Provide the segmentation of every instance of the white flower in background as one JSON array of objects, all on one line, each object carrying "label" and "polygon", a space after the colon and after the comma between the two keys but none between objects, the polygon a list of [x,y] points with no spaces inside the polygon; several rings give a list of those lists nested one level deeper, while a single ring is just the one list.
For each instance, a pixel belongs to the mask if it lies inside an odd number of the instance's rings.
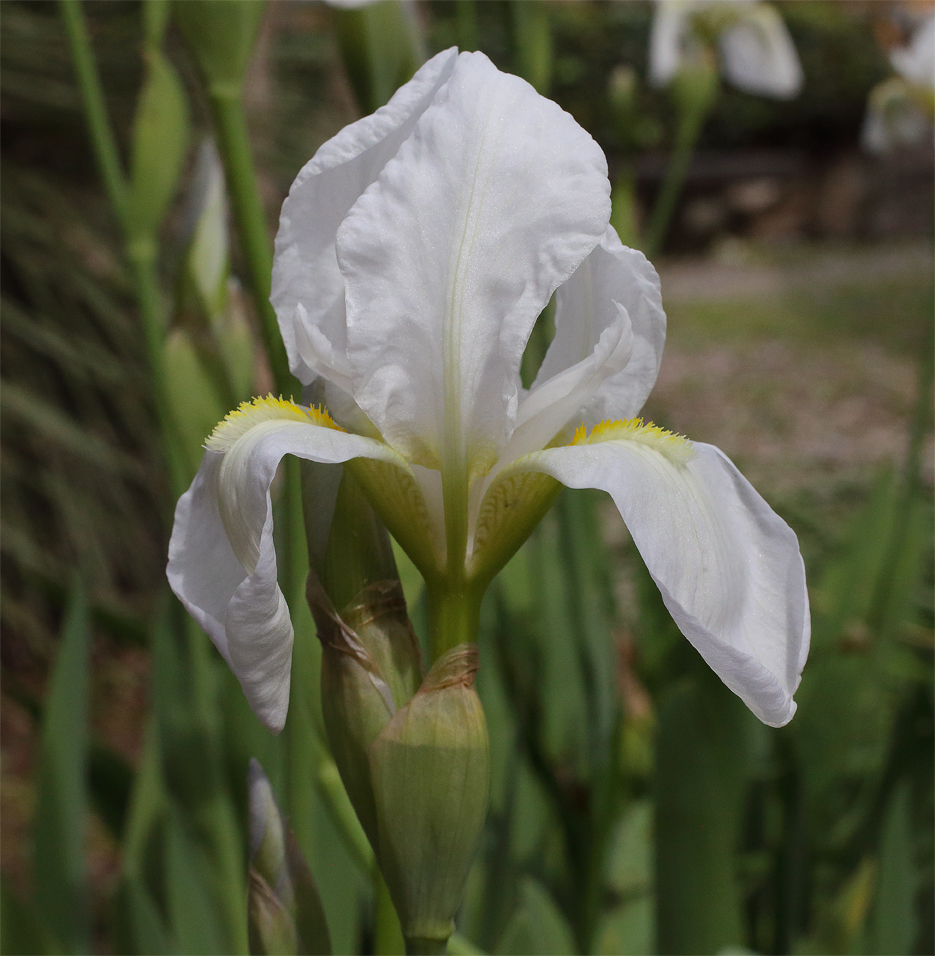
[{"label": "white flower in background", "polygon": [[[258,716],[275,731],[284,726],[293,630],[277,581],[269,484],[286,453],[317,462],[349,464],[374,507],[425,577],[430,602],[480,601],[483,589],[551,504],[557,484],[604,489],[613,497],[677,625],[729,687],[771,726],[788,722],[809,643],[809,618],[803,566],[795,535],[716,447],[686,440],[635,418],[655,381],[666,335],[657,273],[641,253],[623,247],[611,226],[606,160],[597,144],[569,115],[517,77],[500,73],[483,54],[449,50],[434,57],[378,112],[347,127],[320,149],[299,174],[284,204],[277,238],[272,295],[294,374],[323,393],[331,413],[274,398],[255,400],[228,416],[209,438],[200,472],[177,506],[167,571],[172,587],[233,668]],[[532,326],[554,292],[556,334],[531,389],[521,388],[519,366]]]},{"label": "white flower in background", "polygon": [[931,138],[935,108],[935,14],[931,14],[914,32],[908,46],[894,49],[890,54],[890,62],[897,75],[877,85],[870,94],[867,111],[861,135],[861,143],[867,151],[878,154],[888,152],[901,146],[912,146]]},{"label": "white flower in background", "polygon": [[779,13],[772,5],[758,0],[657,0],[650,41],[650,81],[657,86],[666,86],[680,70],[714,54],[715,47],[724,78],[739,89],[753,94],[784,99],[796,96],[802,88],[803,73],[793,42]]}]

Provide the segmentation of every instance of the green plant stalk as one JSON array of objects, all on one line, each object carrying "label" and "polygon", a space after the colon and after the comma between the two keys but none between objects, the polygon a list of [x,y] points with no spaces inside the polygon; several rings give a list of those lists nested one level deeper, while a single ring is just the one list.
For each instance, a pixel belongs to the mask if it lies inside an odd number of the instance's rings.
[{"label": "green plant stalk", "polygon": [[72,56],[80,87],[83,103],[96,158],[108,197],[122,225],[125,225],[126,187],[115,140],[109,123],[102,89],[81,6],[79,0],[59,0],[69,40]]},{"label": "green plant stalk", "polygon": [[658,254],[666,237],[677,202],[682,190],[694,149],[710,110],[710,104],[698,105],[680,111],[674,152],[667,167],[662,187],[654,205],[643,251],[651,262]]},{"label": "green plant stalk", "polygon": [[138,307],[149,359],[158,419],[163,438],[165,455],[169,472],[172,499],[176,500],[186,489],[190,476],[187,471],[177,424],[170,408],[164,360],[165,319],[163,301],[159,284],[156,247],[154,241],[139,238],[127,240],[127,255],[133,277]]},{"label": "green plant stalk", "polygon": [[482,594],[477,594],[477,588],[462,580],[451,582],[443,579],[427,585],[430,642],[432,662],[436,661],[445,653],[460,644],[476,642],[478,634],[480,609]]},{"label": "green plant stalk", "polygon": [[298,386],[290,371],[275,312],[269,300],[273,259],[269,235],[256,178],[241,95],[226,85],[209,90],[211,107],[239,238],[249,274],[252,294],[259,321],[261,335],[277,390],[283,394],[292,393]]},{"label": "green plant stalk", "polygon": [[931,400],[933,384],[935,377],[935,350],[933,340],[935,334],[932,325],[927,324],[917,374],[917,394],[910,421],[908,445],[902,478],[902,486],[899,503],[889,545],[889,554],[875,588],[875,593],[869,616],[870,623],[878,633],[885,631],[889,620],[890,600],[899,566],[899,558],[909,534],[913,500],[918,492],[921,482],[920,470],[922,453],[932,407]]},{"label": "green plant stalk", "polygon": [[134,236],[133,225],[127,219],[126,184],[114,136],[108,119],[106,106],[80,0],[61,0],[61,10],[68,35],[94,153],[110,203],[118,219],[124,236],[126,254],[129,261],[153,379],[155,404],[161,430],[173,496],[177,497],[185,490],[186,478],[181,446],[167,394],[162,351],[165,323],[157,270],[157,249],[155,237]]}]

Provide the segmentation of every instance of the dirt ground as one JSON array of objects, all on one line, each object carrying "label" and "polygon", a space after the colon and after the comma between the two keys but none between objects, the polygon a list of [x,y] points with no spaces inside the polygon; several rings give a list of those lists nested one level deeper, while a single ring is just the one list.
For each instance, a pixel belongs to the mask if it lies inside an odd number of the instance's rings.
[{"label": "dirt ground", "polygon": [[[662,262],[659,270],[669,323],[667,344],[658,381],[644,413],[693,438],[717,444],[737,462],[759,489],[784,497],[794,491],[863,481],[885,461],[897,466],[905,459],[910,415],[917,400],[920,348],[924,347],[925,323],[931,323],[932,248],[925,244],[890,248],[834,250],[771,262],[737,261],[738,251],[730,251],[720,260]],[[932,435],[929,431],[922,472],[929,486],[933,479]],[[888,292],[889,288],[910,292],[909,301]]]}]

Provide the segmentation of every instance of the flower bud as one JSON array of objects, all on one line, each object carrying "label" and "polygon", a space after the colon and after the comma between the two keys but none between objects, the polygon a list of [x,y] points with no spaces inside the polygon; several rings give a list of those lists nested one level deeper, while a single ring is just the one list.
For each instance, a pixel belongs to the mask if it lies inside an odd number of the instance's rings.
[{"label": "flower bud", "polygon": [[439,658],[410,702],[396,712],[369,749],[369,757],[379,832],[379,860],[410,951],[441,952],[454,927],[454,919],[485,820],[489,779],[489,749],[486,723],[480,701],[473,686],[478,664],[476,644],[461,644]]},{"label": "flower bud", "polygon": [[339,616],[334,610],[316,578],[310,575],[307,593],[322,646],[322,708],[329,743],[342,780],[367,836],[376,852],[379,845],[377,819],[367,753],[370,746],[388,723],[400,705],[406,704],[417,690],[421,679],[421,669],[418,645],[409,623],[401,587],[398,581],[377,582],[363,589]]},{"label": "flower bud", "polygon": [[249,870],[248,911],[248,928],[250,951],[253,956],[263,956],[277,954],[292,956],[299,953],[298,934],[293,920],[287,909],[256,870],[251,866]]},{"label": "flower bud", "polygon": [[312,874],[291,830],[285,825],[270,784],[257,760],[250,761],[248,780],[250,855],[248,905],[248,924],[251,954],[326,954],[332,951],[324,912]]},{"label": "flower bud", "polygon": [[322,646],[322,711],[331,751],[353,806],[375,852],[380,845],[367,750],[399,707],[406,705],[420,686],[422,675],[418,643],[410,623],[387,532],[363,496],[353,475],[346,469],[340,478],[333,468],[304,462],[302,474],[307,537],[311,570],[306,593]]},{"label": "flower bud", "polygon": [[264,0],[241,0],[235,4],[223,0],[202,0],[198,3],[178,2],[174,4],[174,15],[197,61],[212,94],[239,95],[245,73],[251,57],[256,37],[265,9]]}]

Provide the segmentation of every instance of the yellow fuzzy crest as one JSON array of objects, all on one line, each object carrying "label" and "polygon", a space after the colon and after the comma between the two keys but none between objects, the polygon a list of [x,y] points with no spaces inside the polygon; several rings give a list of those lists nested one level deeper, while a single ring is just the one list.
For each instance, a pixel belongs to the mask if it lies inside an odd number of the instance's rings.
[{"label": "yellow fuzzy crest", "polygon": [[644,423],[641,417],[622,420],[606,420],[595,425],[589,434],[583,424],[577,428],[571,445],[592,444],[616,440],[638,442],[659,452],[676,464],[686,464],[697,455],[689,439],[651,423]]},{"label": "yellow fuzzy crest", "polygon": [[264,422],[277,421],[293,421],[343,431],[333,420],[327,411],[316,407],[303,407],[292,401],[270,395],[264,398],[255,398],[250,401],[241,403],[237,409],[229,413],[216,427],[205,443],[207,450],[226,452],[242,437],[254,427]]}]

